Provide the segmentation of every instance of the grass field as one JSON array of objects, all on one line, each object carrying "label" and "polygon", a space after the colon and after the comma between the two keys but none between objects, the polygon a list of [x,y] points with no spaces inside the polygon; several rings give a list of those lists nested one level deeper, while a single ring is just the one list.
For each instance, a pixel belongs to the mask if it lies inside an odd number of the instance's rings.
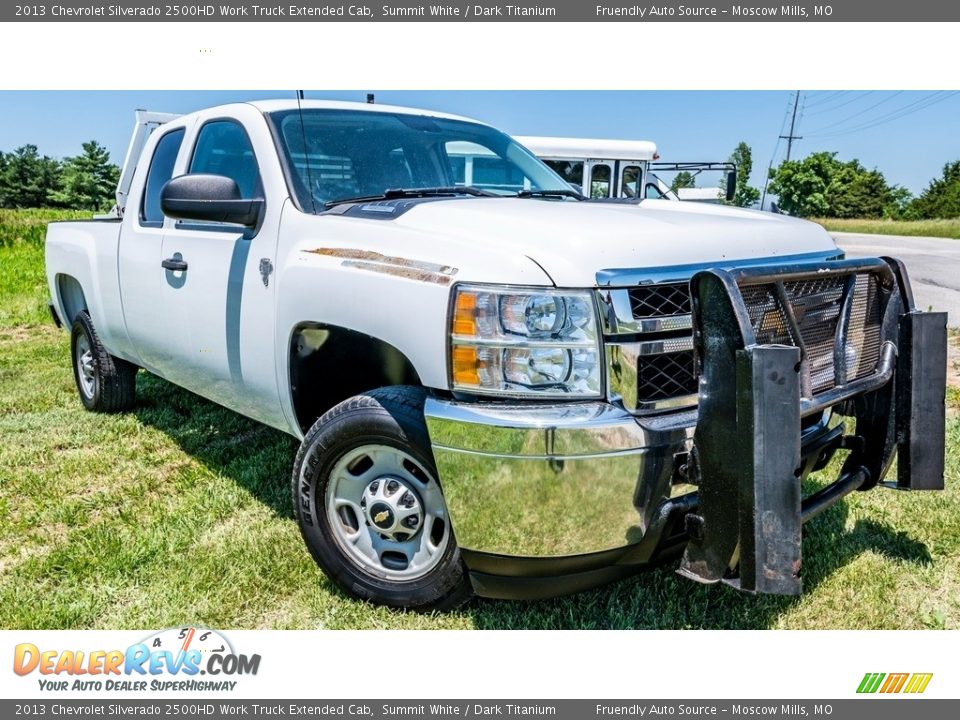
[{"label": "grass field", "polygon": [[960,219],[908,221],[881,220],[841,219],[812,219],[825,227],[828,231],[907,236],[936,237],[956,239],[960,239]]},{"label": "grass field", "polygon": [[[120,416],[98,416],[82,410],[71,377],[67,336],[46,320],[42,241],[44,214],[0,213],[0,626],[7,628],[158,628],[190,623],[225,629],[247,628],[960,628],[960,421],[949,422],[948,489],[946,493],[912,494],[881,490],[851,496],[809,525],[804,542],[804,595],[799,598],[750,597],[725,588],[696,586],[667,568],[569,598],[533,603],[477,601],[455,614],[433,615],[388,611],[343,597],[314,565],[302,544],[290,510],[288,478],[297,442],[143,373],[138,378],[138,409]],[[960,395],[949,395],[955,410]]]}]

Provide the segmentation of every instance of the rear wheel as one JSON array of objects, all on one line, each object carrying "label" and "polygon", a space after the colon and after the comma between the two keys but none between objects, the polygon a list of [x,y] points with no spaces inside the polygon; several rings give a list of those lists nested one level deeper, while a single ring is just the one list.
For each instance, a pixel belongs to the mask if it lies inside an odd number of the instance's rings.
[{"label": "rear wheel", "polygon": [[100,412],[119,412],[132,408],[135,401],[135,389],[137,366],[109,354],[101,343],[88,313],[81,310],[73,324],[71,334],[71,347],[74,376],[80,399],[88,410]]},{"label": "rear wheel", "polygon": [[471,589],[455,540],[434,465],[422,412],[425,393],[419,388],[399,387],[378,390],[346,400],[319,419],[306,436],[297,457],[293,475],[293,491],[296,516],[308,547],[321,568],[348,594],[383,605],[421,609],[453,609],[470,598]]}]

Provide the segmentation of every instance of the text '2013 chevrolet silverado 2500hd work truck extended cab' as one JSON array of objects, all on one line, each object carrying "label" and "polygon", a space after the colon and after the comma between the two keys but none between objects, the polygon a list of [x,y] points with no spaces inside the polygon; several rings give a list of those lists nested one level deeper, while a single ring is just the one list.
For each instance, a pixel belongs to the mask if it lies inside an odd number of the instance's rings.
[{"label": "text '2013 chevrolet silverado 2500hd work truck extended cab'", "polygon": [[[140,368],[302,440],[291,478],[295,513],[308,548],[325,572],[351,595],[394,606],[449,609],[476,593],[494,597],[536,597],[575,591],[681,555],[680,572],[701,582],[727,582],[747,592],[800,593],[801,524],[847,493],[878,486],[899,451],[896,486],[909,490],[943,487],[945,315],[916,312],[903,265],[891,259],[847,261],[820,226],[774,214],[656,200],[625,204],[587,203],[527,149],[488,125],[438,113],[364,104],[274,101],[222,106],[179,117],[140,114],[111,218],[50,224],[45,253],[54,318],[72,331],[72,363],[81,400],[90,410],[121,411],[134,404],[136,374]],[[809,497],[801,498],[801,480],[841,451],[847,454],[837,480]],[[469,185],[456,155],[476,147]]]}]

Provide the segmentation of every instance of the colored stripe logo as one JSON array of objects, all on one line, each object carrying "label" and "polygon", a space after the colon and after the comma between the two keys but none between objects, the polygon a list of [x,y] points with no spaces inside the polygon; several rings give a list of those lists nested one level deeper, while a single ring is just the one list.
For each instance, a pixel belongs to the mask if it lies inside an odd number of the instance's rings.
[{"label": "colored stripe logo", "polygon": [[901,693],[910,694],[918,694],[924,692],[933,676],[933,673],[866,673],[856,691],[859,694],[872,694],[876,693],[887,694]]}]

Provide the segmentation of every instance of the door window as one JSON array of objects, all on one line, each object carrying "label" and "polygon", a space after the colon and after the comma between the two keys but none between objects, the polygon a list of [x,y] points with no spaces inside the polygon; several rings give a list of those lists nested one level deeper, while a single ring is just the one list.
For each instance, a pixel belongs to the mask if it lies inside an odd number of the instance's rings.
[{"label": "door window", "polygon": [[592,167],[591,172],[591,177],[590,198],[605,198],[610,196],[611,182],[611,169],[609,165],[597,164]]},{"label": "door window", "polygon": [[259,172],[254,152],[248,136],[242,127],[234,121],[223,120],[209,122],[203,126],[199,134],[189,172],[220,175],[231,178],[237,183],[242,198],[247,199],[257,197],[262,194]]},{"label": "door window", "polygon": [[621,180],[620,193],[621,197],[626,197],[633,198],[638,197],[640,184],[642,178],[641,167],[634,165],[628,165],[623,168],[621,175]]},{"label": "door window", "polygon": [[176,159],[186,131],[182,128],[167,133],[160,139],[155,147],[149,168],[141,205],[140,215],[141,225],[148,227],[159,227],[163,225],[164,216],[160,206],[160,193],[164,184],[171,179]]}]

